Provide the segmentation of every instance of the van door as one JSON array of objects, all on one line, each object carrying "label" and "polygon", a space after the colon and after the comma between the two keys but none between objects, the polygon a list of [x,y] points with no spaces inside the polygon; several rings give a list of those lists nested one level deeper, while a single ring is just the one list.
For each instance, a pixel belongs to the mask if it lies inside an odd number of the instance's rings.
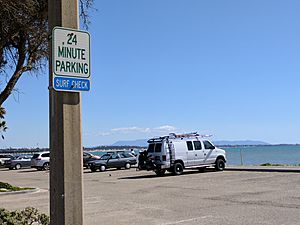
[{"label": "van door", "polygon": [[200,165],[204,163],[204,155],[203,148],[201,142],[202,141],[200,141],[196,140],[198,141],[193,141],[193,143],[195,151],[195,165]]},{"label": "van door", "polygon": [[189,166],[194,166],[195,162],[195,153],[192,141],[186,141],[187,149],[187,160],[186,165]]},{"label": "van door", "polygon": [[208,141],[203,141],[204,149],[204,163],[210,164],[215,162],[215,156],[214,152],[215,150],[215,146]]},{"label": "van door", "polygon": [[187,165],[185,166],[193,166],[195,163],[195,153],[193,145],[194,144],[190,141],[186,141],[187,150],[186,155],[187,153],[187,160],[185,164]]}]

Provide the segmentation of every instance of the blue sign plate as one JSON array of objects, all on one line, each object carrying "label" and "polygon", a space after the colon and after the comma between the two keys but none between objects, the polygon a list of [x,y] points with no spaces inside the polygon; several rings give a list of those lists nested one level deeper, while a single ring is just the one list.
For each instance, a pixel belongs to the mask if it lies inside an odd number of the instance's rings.
[{"label": "blue sign plate", "polygon": [[90,80],[88,79],[77,78],[63,77],[55,76],[53,82],[53,86],[55,90],[60,91],[69,91],[74,92],[85,91],[89,91],[90,89]]}]

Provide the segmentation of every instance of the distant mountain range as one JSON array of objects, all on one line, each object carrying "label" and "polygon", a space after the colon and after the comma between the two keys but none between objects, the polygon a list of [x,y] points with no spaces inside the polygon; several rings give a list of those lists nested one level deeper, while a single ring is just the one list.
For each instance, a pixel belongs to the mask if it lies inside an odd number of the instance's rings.
[{"label": "distant mountain range", "polygon": [[[246,140],[234,141],[229,141],[224,140],[220,141],[213,141],[214,144],[218,146],[228,146],[245,145],[269,145],[271,144],[261,141]],[[143,147],[148,145],[147,140],[148,139],[139,139],[137,140],[118,141],[111,145],[113,146],[139,146]]]},{"label": "distant mountain range", "polygon": [[143,147],[148,145],[147,140],[148,139],[137,139],[139,140],[134,140],[122,141],[118,141],[111,145],[114,146],[139,146]]},{"label": "distant mountain range", "polygon": [[224,140],[220,141],[214,141],[212,142],[216,145],[222,146],[229,145],[233,146],[240,145],[269,145],[271,144],[261,141],[247,140],[233,141],[229,141]]}]

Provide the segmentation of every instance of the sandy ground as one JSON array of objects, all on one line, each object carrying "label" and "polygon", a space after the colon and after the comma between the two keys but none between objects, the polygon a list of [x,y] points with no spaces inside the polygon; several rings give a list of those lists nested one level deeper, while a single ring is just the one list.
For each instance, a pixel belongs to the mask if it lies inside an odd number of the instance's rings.
[{"label": "sandy ground", "polygon": [[[84,225],[105,224],[123,224],[138,225],[157,224],[161,225],[176,224],[194,225],[199,224],[226,224],[257,225],[262,224],[269,225],[284,224],[289,225],[300,224],[300,167],[284,168],[238,167],[231,167],[227,170],[222,172],[216,172],[209,170],[205,172],[187,171],[182,176],[175,176],[168,174],[163,177],[156,177],[153,172],[141,172],[134,169],[126,170],[114,170],[92,173],[88,170],[84,170],[83,178],[84,186]],[[49,171],[37,171],[33,169],[16,170],[0,169],[0,181],[19,186],[38,187],[40,191],[33,193],[6,195],[0,194],[0,206],[9,209],[22,209],[28,206],[36,207],[40,210],[49,214]]]}]

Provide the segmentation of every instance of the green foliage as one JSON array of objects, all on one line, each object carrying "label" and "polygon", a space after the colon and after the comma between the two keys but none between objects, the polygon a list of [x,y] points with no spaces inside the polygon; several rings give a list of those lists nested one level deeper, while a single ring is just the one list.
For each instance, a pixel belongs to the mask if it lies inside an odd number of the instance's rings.
[{"label": "green foliage", "polygon": [[33,225],[31,224],[40,225],[49,225],[50,223],[50,218],[46,214],[40,213],[39,214],[38,210],[32,207],[28,207],[23,210],[9,211],[5,209],[1,208],[0,209],[0,224],[3,225]]},{"label": "green foliage", "polygon": [[4,115],[6,114],[6,110],[1,106],[0,107],[0,132],[2,139],[4,139],[4,135],[1,133],[4,132],[7,130],[6,121],[4,121]]},{"label": "green foliage", "polygon": [[9,192],[14,191],[29,190],[34,188],[20,187],[12,186],[12,185],[7,183],[1,182],[0,183],[0,189],[4,189],[2,190],[0,190],[0,192]]},{"label": "green foliage", "polygon": [[265,163],[260,165],[261,166],[284,166],[286,165],[280,164],[273,164],[269,163]]}]

